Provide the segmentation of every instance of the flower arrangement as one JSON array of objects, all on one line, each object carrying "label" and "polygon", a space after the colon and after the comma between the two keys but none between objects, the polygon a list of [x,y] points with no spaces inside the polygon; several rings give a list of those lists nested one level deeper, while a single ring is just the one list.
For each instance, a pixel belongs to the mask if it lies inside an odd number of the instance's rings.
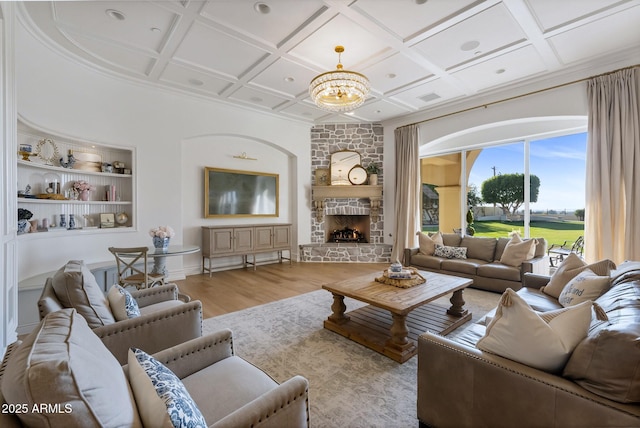
[{"label": "flower arrangement", "polygon": [[151,237],[168,238],[172,238],[175,234],[174,230],[169,226],[160,226],[155,228],[150,229],[149,233]]},{"label": "flower arrangement", "polygon": [[82,180],[74,182],[73,186],[74,190],[78,192],[89,191],[95,190],[95,187],[84,180]]}]

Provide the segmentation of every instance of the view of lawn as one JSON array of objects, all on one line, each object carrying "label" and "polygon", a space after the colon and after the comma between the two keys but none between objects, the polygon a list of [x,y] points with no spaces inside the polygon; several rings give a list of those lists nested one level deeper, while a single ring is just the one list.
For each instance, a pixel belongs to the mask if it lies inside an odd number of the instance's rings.
[{"label": "view of lawn", "polygon": [[[533,237],[544,237],[547,241],[549,246],[552,244],[562,244],[566,241],[570,243],[574,242],[578,237],[584,235],[584,222],[580,221],[566,221],[562,222],[530,222],[530,235]],[[492,237],[507,237],[509,233],[515,230],[520,232],[521,237],[524,235],[524,227],[522,221],[505,222],[493,221],[477,221],[473,224],[476,231],[475,236]],[[423,228],[424,231],[438,231],[438,225],[428,225]]]}]

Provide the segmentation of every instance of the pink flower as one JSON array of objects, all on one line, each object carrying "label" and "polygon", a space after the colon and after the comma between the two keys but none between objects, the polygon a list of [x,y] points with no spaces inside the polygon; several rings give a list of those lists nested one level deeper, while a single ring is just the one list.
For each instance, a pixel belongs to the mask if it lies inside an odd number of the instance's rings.
[{"label": "pink flower", "polygon": [[82,180],[74,182],[73,187],[76,191],[80,192],[85,191],[90,191],[95,190],[95,186],[93,186],[84,180]]},{"label": "pink flower", "polygon": [[161,226],[154,228],[150,229],[149,233],[151,237],[170,238],[174,236],[175,234],[174,230],[169,226]]}]

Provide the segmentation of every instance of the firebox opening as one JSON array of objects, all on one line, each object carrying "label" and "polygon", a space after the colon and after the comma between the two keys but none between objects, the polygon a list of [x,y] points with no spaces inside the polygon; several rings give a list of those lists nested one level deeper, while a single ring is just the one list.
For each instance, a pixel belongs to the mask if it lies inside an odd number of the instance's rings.
[{"label": "firebox opening", "polygon": [[365,243],[369,243],[370,227],[370,215],[326,215],[326,242],[342,242]]}]

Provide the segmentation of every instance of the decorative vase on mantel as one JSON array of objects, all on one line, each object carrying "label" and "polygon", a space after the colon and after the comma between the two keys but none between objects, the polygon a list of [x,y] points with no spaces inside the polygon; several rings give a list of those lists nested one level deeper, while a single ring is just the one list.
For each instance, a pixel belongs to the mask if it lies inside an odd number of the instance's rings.
[{"label": "decorative vase on mantel", "polygon": [[88,190],[84,190],[79,192],[78,200],[84,201],[88,201],[89,199],[90,194]]},{"label": "decorative vase on mantel", "polygon": [[153,244],[156,249],[166,250],[168,247],[170,242],[170,238],[164,238],[156,236],[154,236],[153,239]]}]

